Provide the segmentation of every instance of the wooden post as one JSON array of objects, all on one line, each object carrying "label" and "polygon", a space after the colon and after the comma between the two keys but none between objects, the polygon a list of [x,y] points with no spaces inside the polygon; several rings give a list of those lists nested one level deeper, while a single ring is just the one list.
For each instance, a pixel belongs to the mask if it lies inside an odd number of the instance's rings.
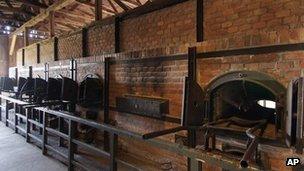
[{"label": "wooden post", "polygon": [[120,19],[119,17],[115,17],[115,53],[119,53],[120,51]]},{"label": "wooden post", "polygon": [[25,66],[25,49],[23,47],[22,52],[22,66]]},{"label": "wooden post", "polygon": [[77,147],[76,146],[73,142],[74,136],[75,138],[75,131],[77,126],[76,122],[75,122],[70,119],[69,122],[69,137],[68,144],[69,142],[68,149],[68,169],[69,171],[73,171],[74,170],[73,163],[74,157],[74,153]]},{"label": "wooden post", "polygon": [[203,0],[196,0],[196,36],[197,42],[202,42],[204,38],[204,34],[203,21],[204,20],[203,17],[204,16],[203,13],[204,13]]},{"label": "wooden post", "polygon": [[[104,65],[104,76],[103,93],[103,99],[104,117],[104,123],[108,124],[110,123],[109,114],[109,58],[105,58]],[[109,151],[109,133],[106,131],[104,131],[104,147],[105,151]]]},{"label": "wooden post", "polygon": [[9,104],[8,100],[6,100],[5,111],[5,117],[6,115],[5,120],[5,124],[8,128],[9,124],[8,122],[9,116]]},{"label": "wooden post", "polygon": [[88,50],[87,45],[87,28],[83,28],[82,31],[82,55],[83,57],[87,57],[88,55],[88,53],[87,48]]},{"label": "wooden post", "polygon": [[56,37],[54,37],[54,61],[58,61],[59,60],[58,55],[58,38]]},{"label": "wooden post", "polygon": [[[2,105],[2,98],[0,96],[0,107],[1,105],[0,110],[0,121],[2,121],[2,108],[3,110]],[[0,89],[0,94],[2,94],[2,91]]]},{"label": "wooden post", "polygon": [[[188,76],[189,80],[194,81],[198,80],[197,79],[196,72],[196,47],[192,47],[188,49]],[[188,164],[188,170],[190,171],[194,171],[201,170],[201,167],[202,163],[197,161],[196,159],[190,158],[188,156],[187,160]],[[189,129],[187,132],[188,146],[192,148],[194,148],[196,145],[196,130],[194,129]],[[199,0],[196,2],[201,1]]]},{"label": "wooden post", "polygon": [[55,34],[54,29],[55,25],[54,20],[54,12],[52,11],[50,11],[49,16],[49,33],[50,37],[54,37]]},{"label": "wooden post", "polygon": [[41,62],[40,59],[40,45],[41,44],[37,43],[37,63],[39,64]]},{"label": "wooden post", "polygon": [[29,119],[31,118],[29,110],[29,108],[27,108],[25,109],[26,119],[26,142],[30,142],[30,135],[29,137],[30,129],[30,124]]},{"label": "wooden post", "polygon": [[29,44],[29,28],[27,27],[25,27],[24,32],[24,47],[28,46]]},{"label": "wooden post", "polygon": [[48,118],[47,117],[47,113],[45,112],[43,112],[43,130],[42,134],[43,132],[42,137],[42,154],[45,155],[46,155],[47,151],[46,148],[47,140],[47,136],[46,127]]},{"label": "wooden post", "polygon": [[117,134],[113,133],[111,133],[110,142],[111,140],[110,145],[110,171],[117,171],[117,163],[116,159],[117,151],[117,144],[118,138]]},{"label": "wooden post", "polygon": [[16,110],[17,106],[16,108],[16,103],[14,103],[14,108],[15,110],[14,115],[15,121],[14,122],[15,126],[14,124],[15,132],[16,133],[18,133],[18,127],[17,129],[18,121],[18,116],[15,114],[17,113]]},{"label": "wooden post", "polygon": [[95,0],[95,21],[99,21],[102,20],[102,0]]}]

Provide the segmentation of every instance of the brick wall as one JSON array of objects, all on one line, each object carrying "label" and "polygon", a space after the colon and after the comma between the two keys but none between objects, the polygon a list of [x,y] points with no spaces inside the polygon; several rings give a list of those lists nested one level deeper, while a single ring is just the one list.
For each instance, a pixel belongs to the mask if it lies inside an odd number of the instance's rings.
[{"label": "brick wall", "polygon": [[18,67],[22,66],[23,63],[22,62],[23,60],[22,55],[23,57],[22,53],[22,49],[18,49],[20,50],[17,50],[16,55],[16,66]]},{"label": "brick wall", "polygon": [[[15,47],[12,55],[9,56],[9,66],[12,67],[16,66],[17,65],[17,61],[19,62],[17,58],[17,54],[19,51],[19,49],[23,47],[23,39],[19,37],[17,37]],[[9,48],[10,48],[12,40],[11,36],[9,39]],[[8,50],[9,52],[9,49]]]},{"label": "brick wall", "polygon": [[33,44],[29,46],[28,45],[25,49],[24,47],[25,51],[25,55],[24,53],[25,57],[24,55],[25,59],[25,65],[28,66],[33,65],[37,63],[37,44]]},{"label": "brick wall", "polygon": [[121,51],[133,51],[145,49],[152,49],[160,47],[173,46],[178,46],[182,44],[188,44],[196,41],[195,37],[196,33],[195,28],[195,21],[196,16],[195,11],[195,0],[191,0],[186,2],[178,4],[174,6],[149,13],[136,18],[129,19],[122,21],[121,26],[121,30],[120,34],[121,40],[120,44],[121,48]]},{"label": "brick wall", "polygon": [[58,56],[59,60],[61,60],[73,58],[77,58],[82,57],[82,36],[81,31],[78,31],[58,38]]},{"label": "brick wall", "polygon": [[[182,79],[187,73],[187,64],[186,60],[172,61],[158,61],[157,59],[142,63],[135,62],[123,63],[118,62],[127,59],[136,59],[150,57],[163,56],[180,53],[187,53],[187,46],[200,46],[201,51],[210,51],[233,48],[271,44],[300,42],[304,40],[304,29],[294,20],[290,23],[286,22],[288,17],[278,13],[288,11],[289,16],[299,18],[300,11],[288,9],[296,3],[299,7],[302,2],[295,0],[262,1],[258,0],[250,1],[217,0],[213,1],[209,0],[205,2],[205,42],[195,43],[195,22],[194,1],[190,1],[165,9],[131,19],[126,20],[121,23],[121,51],[131,51],[126,53],[101,55],[106,52],[113,52],[113,25],[91,27],[88,31],[88,52],[92,57],[76,59],[79,61],[77,78],[79,82],[87,73],[97,73],[103,76],[103,67],[102,62],[104,57],[114,57],[118,64],[111,65],[110,76],[110,105],[115,107],[115,97],[127,94],[131,94],[161,97],[169,99],[170,107],[170,115],[180,118],[182,98]],[[240,70],[248,70],[262,72],[274,78],[286,87],[290,80],[299,76],[304,76],[304,64],[303,51],[264,54],[260,55],[248,55],[225,57],[209,59],[199,59],[197,71],[199,84],[204,87],[212,80],[225,73]],[[141,158],[148,159],[157,162],[161,159],[167,159],[173,162],[174,166],[181,170],[185,169],[186,160],[180,156],[152,148],[148,148],[144,143],[120,138],[121,149],[127,153],[135,154]],[[175,124],[134,115],[112,112],[110,117],[117,122],[117,126],[140,133],[150,132],[171,127]],[[64,59],[81,56],[81,35],[79,32],[69,37],[59,38],[59,59]],[[50,76],[53,77],[58,74],[69,76],[68,66],[69,60],[50,62]],[[290,152],[282,154],[274,153],[270,154],[270,164],[272,169],[277,170],[283,169],[287,155],[294,155]],[[34,66],[34,77],[43,73],[43,64]],[[241,28],[243,20],[251,27],[243,30]],[[265,12],[276,17],[268,21]],[[164,138],[170,141],[174,141],[173,134]],[[21,70],[20,73],[26,73],[26,70]],[[278,18],[280,23],[274,22]],[[99,118],[102,120],[102,111]],[[272,9],[278,9],[272,13]],[[224,23],[228,21],[232,23]]]},{"label": "brick wall", "polygon": [[110,88],[110,104],[115,106],[115,97],[124,95],[125,94],[135,94],[139,95],[160,97],[165,98],[169,100],[169,108],[170,114],[179,117],[181,112],[182,92],[182,88],[183,78],[187,73],[187,61],[168,61],[164,62],[152,61],[154,62],[136,63],[130,63],[118,64],[111,67],[110,73],[112,73],[110,81],[114,84]]},{"label": "brick wall", "polygon": [[8,53],[7,48],[8,50],[8,36],[0,36],[0,76],[6,76],[8,73],[8,59],[9,61]]},{"label": "brick wall", "polygon": [[113,53],[115,49],[114,50],[115,39],[114,24],[105,25],[97,24],[95,26],[89,27],[88,31],[87,32],[87,50],[88,56],[92,56],[101,55],[107,53]]},{"label": "brick wall", "polygon": [[302,7],[304,6],[304,2],[300,0],[205,0],[204,3],[204,35],[206,40],[208,40],[230,36],[231,37],[237,34],[251,34],[260,32],[267,32],[300,28],[303,28],[303,22],[304,20],[303,15],[304,13]]},{"label": "brick wall", "polygon": [[40,45],[40,63],[44,63],[54,61],[54,39],[49,39],[49,40],[41,42]]}]

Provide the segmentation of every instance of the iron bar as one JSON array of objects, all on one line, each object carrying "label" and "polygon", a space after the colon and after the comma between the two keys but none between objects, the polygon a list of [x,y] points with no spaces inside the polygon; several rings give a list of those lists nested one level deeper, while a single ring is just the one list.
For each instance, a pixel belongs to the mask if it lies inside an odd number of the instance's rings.
[{"label": "iron bar", "polygon": [[116,159],[117,153],[117,149],[118,137],[115,133],[111,133],[110,136],[110,171],[117,171],[117,163]]},{"label": "iron bar", "polygon": [[15,127],[19,130],[17,131],[20,131],[24,133],[26,133],[26,130],[22,127],[18,125]]},{"label": "iron bar", "polygon": [[28,120],[31,119],[31,115],[29,111],[29,109],[25,109],[26,119],[26,142],[30,142],[30,136],[29,138],[28,133],[30,133],[30,124]]},{"label": "iron bar", "polygon": [[9,111],[9,106],[8,108],[9,102],[7,99],[6,101],[5,104],[6,102],[5,113],[5,124],[8,128]]},{"label": "iron bar", "polygon": [[[110,123],[109,112],[109,71],[110,63],[109,65],[110,58],[105,58],[104,65],[104,75],[103,92],[103,101],[104,119],[104,123],[108,124]],[[104,147],[105,151],[109,151],[109,133],[106,131],[104,131]]]},{"label": "iron bar", "polygon": [[74,136],[75,138],[75,132],[76,134],[75,130],[77,129],[76,127],[76,123],[74,121],[70,120],[69,121],[69,126],[68,143],[69,143],[68,146],[68,169],[69,171],[73,171],[74,169],[73,163],[74,157],[74,153],[77,148],[75,144],[73,142]]},{"label": "iron bar", "polygon": [[68,140],[69,138],[69,136],[61,132],[51,128],[47,127],[46,126],[46,131],[49,133],[53,134],[62,138],[63,139],[64,139]]},{"label": "iron bar", "polygon": [[28,133],[28,136],[32,139],[33,139],[41,144],[43,143],[41,139],[33,134],[32,133]]},{"label": "iron bar", "polygon": [[12,121],[8,119],[7,120],[8,125],[16,126],[14,125],[16,124]]},{"label": "iron bar", "polygon": [[[4,108],[5,109],[3,105],[2,104],[2,98],[0,96],[0,121],[2,121],[2,109]],[[0,94],[1,96],[2,92],[0,89]]]},{"label": "iron bar", "polygon": [[93,146],[81,141],[74,139],[72,141],[79,146],[89,150],[90,151],[97,153],[99,153],[97,154],[104,157],[108,157],[106,158],[110,157],[110,154],[109,153],[98,148]]},{"label": "iron bar", "polygon": [[[219,155],[215,153],[210,153],[196,149],[184,146],[159,139],[155,139],[143,140],[143,135],[133,132],[125,130],[106,124],[82,118],[76,116],[72,113],[63,111],[56,111],[52,110],[42,107],[38,107],[34,109],[47,113],[45,116],[49,114],[53,115],[67,119],[70,119],[75,122],[80,123],[102,130],[106,131],[114,135],[121,136],[141,141],[143,141],[147,144],[179,154],[190,158],[194,160],[203,161],[207,163],[219,166],[223,168],[234,170],[239,170],[239,164],[237,160],[227,158],[227,157]],[[45,148],[56,152],[67,159],[68,155],[63,154],[54,148],[48,145],[44,139]],[[258,170],[259,168],[253,165],[248,167],[248,169],[253,170]],[[10,97],[6,97],[4,98],[10,99]],[[43,130],[47,132],[46,128]],[[46,124],[44,121],[44,126]]]},{"label": "iron bar", "polygon": [[48,118],[45,112],[42,111],[43,115],[43,125],[42,140],[42,154],[45,155],[47,153],[46,148],[46,146],[45,146],[47,143],[47,136],[46,127]]},{"label": "iron bar", "polygon": [[41,128],[43,127],[43,124],[40,123],[32,119],[28,119],[29,123],[32,124],[33,124]]},{"label": "iron bar", "polygon": [[168,134],[178,132],[184,130],[185,130],[188,128],[181,126],[177,127],[176,127],[164,130],[153,132],[144,134],[143,137],[143,139],[149,139],[154,138]]},{"label": "iron bar", "polygon": [[26,116],[22,115],[23,114],[16,113],[16,115],[18,118],[22,118],[22,119],[26,120]]},{"label": "iron bar", "polygon": [[68,156],[55,148],[50,145],[46,144],[45,145],[46,149],[49,150],[50,150],[58,154],[65,159],[68,159]]}]

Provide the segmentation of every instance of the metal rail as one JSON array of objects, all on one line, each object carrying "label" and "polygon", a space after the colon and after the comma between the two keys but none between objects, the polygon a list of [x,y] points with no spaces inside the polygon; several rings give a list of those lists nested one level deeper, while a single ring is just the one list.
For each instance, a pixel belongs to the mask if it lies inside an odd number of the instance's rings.
[{"label": "metal rail", "polygon": [[[51,110],[44,107],[37,107],[33,110],[41,111],[43,115],[43,122],[38,124],[42,124],[43,130],[42,136],[42,140],[40,142],[39,138],[30,133],[28,129],[24,130],[27,136],[27,138],[31,138],[37,141],[42,143],[42,151],[44,155],[48,149],[68,159],[69,170],[74,170],[74,166],[79,166],[79,162],[75,161],[74,156],[76,149],[76,145],[81,146],[98,153],[110,159],[110,170],[117,170],[117,164],[118,160],[116,155],[117,151],[117,145],[119,136],[145,142],[146,144],[166,150],[181,155],[185,156],[194,160],[201,161],[227,169],[236,170],[243,170],[245,169],[239,167],[239,161],[223,156],[219,154],[207,152],[174,143],[155,138],[153,139],[143,140],[148,137],[141,134],[121,129],[108,124],[103,123],[99,123],[95,121],[79,117],[70,112],[60,111]],[[78,140],[74,136],[74,130],[76,123],[80,123],[109,133],[110,144],[110,148],[108,152]],[[69,134],[65,134],[59,131],[54,130],[46,126],[46,120],[49,115],[54,115],[58,117],[61,117],[69,121]],[[63,137],[68,140],[68,155],[61,152],[47,143],[48,132]],[[5,100],[17,104],[24,104],[27,103],[13,98],[2,95],[0,95],[0,100]],[[255,166],[249,166],[246,170],[258,170],[259,168]],[[27,126],[29,123],[29,116],[27,113]],[[33,121],[32,124],[36,124]],[[19,125],[17,128],[20,129]]]}]

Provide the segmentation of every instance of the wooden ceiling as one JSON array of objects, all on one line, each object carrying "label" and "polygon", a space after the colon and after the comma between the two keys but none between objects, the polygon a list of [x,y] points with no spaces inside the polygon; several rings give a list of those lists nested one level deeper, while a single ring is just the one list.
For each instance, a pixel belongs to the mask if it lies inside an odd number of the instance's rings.
[{"label": "wooden ceiling", "polygon": [[[45,38],[49,37],[51,28],[50,23],[53,19],[53,31],[55,35],[61,34],[72,31],[90,23],[94,21],[96,17],[95,12],[96,6],[94,2],[98,0],[74,0],[66,6],[60,9],[53,12],[51,17],[48,17],[34,25],[31,29],[35,30],[36,34],[41,34],[45,35]],[[20,27],[25,23],[33,18],[47,10],[52,4],[59,3],[64,0],[0,0],[0,34],[8,34]],[[106,18],[132,9],[152,1],[150,0],[102,0],[102,8],[101,12],[102,18]]]}]

